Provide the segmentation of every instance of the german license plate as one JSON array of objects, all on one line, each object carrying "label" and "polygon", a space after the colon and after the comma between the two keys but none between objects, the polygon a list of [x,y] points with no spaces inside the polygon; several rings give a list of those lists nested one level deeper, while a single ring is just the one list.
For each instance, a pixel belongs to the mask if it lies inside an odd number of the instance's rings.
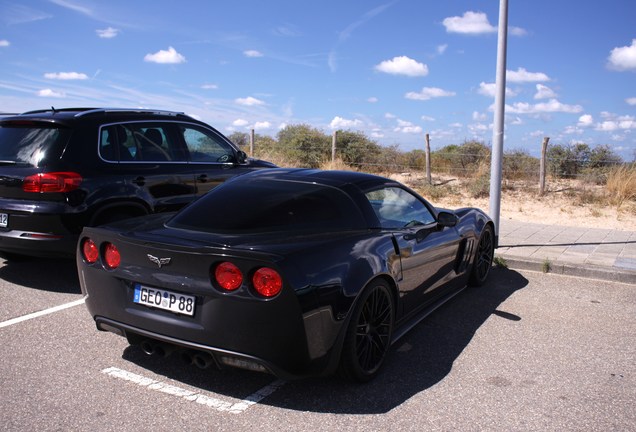
[{"label": "german license plate", "polygon": [[170,311],[176,313],[190,316],[194,315],[195,303],[195,297],[166,290],[148,287],[136,284],[134,288],[134,293],[133,302],[151,307]]},{"label": "german license plate", "polygon": [[4,213],[0,213],[0,227],[5,228],[8,226],[8,214]]}]

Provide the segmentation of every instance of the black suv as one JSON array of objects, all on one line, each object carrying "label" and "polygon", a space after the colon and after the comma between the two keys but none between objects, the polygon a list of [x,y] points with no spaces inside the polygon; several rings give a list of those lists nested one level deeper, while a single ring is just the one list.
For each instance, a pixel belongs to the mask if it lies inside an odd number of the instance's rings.
[{"label": "black suv", "polygon": [[152,213],[176,210],[233,176],[257,169],[275,167],[272,163],[251,159],[214,128],[182,113],[148,110],[76,108],[33,111],[18,115],[0,118],[0,252],[39,256],[73,255],[78,236],[83,226],[93,226]]}]

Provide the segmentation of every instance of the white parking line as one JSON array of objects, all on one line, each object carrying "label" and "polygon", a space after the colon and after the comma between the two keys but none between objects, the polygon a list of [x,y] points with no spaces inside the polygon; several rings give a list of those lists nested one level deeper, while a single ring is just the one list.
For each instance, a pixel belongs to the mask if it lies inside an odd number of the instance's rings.
[{"label": "white parking line", "polygon": [[189,401],[198,403],[220,411],[238,414],[242,413],[252,406],[256,404],[266,397],[270,395],[286,383],[282,380],[277,380],[266,386],[239,402],[231,402],[213,398],[201,393],[197,393],[151,379],[115,367],[111,367],[101,370],[104,374],[140,385],[149,389],[179,397]]},{"label": "white parking line", "polygon": [[0,328],[6,327],[15,324],[35,318],[56,312],[72,307],[85,303],[85,298],[82,299],[50,308],[8,320],[0,323]]}]

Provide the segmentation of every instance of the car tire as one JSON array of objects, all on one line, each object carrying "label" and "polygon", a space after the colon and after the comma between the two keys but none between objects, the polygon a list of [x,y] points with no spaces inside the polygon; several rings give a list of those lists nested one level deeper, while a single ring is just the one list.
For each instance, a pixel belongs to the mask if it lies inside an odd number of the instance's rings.
[{"label": "car tire", "polygon": [[340,374],[348,379],[360,382],[368,382],[377,375],[383,363],[391,343],[392,334],[395,317],[395,310],[393,298],[390,288],[387,282],[381,279],[377,279],[367,286],[360,296],[354,308],[346,331],[340,365]]},{"label": "car tire", "polygon": [[492,265],[494,253],[494,236],[492,227],[490,225],[486,225],[482,232],[476,249],[470,276],[469,283],[472,286],[480,286],[484,284],[488,277]]}]

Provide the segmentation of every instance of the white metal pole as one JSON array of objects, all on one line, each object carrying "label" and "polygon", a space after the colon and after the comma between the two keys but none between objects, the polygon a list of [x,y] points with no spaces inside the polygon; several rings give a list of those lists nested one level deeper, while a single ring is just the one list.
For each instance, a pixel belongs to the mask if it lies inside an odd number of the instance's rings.
[{"label": "white metal pole", "polygon": [[495,238],[498,245],[500,215],[501,186],[502,176],[502,163],[504,128],[505,100],[506,76],[506,65],[507,43],[508,0],[500,0],[498,32],[498,41],[495,102],[491,165],[489,213],[495,224]]}]

